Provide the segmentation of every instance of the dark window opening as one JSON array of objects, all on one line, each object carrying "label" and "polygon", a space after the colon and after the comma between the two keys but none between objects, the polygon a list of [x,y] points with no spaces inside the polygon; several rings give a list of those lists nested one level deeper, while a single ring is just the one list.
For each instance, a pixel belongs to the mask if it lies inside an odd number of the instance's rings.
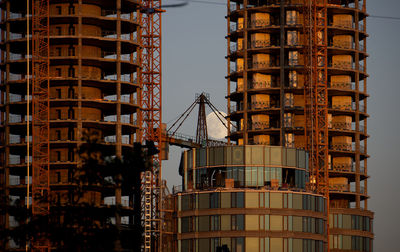
[{"label": "dark window opening", "polygon": [[75,50],[74,46],[71,45],[68,50],[69,57],[70,56],[75,56]]},{"label": "dark window opening", "polygon": [[71,162],[75,161],[74,160],[74,153],[73,149],[69,149],[68,156],[68,160]]},{"label": "dark window opening", "polygon": [[61,131],[60,130],[56,130],[56,140],[61,140]]},{"label": "dark window opening", "polygon": [[56,6],[57,14],[60,15],[62,14],[62,7],[60,6]]},{"label": "dark window opening", "polygon": [[68,96],[71,100],[72,99],[75,97],[75,93],[73,88],[71,87],[69,87],[68,92]]},{"label": "dark window opening", "polygon": [[61,77],[62,76],[62,72],[61,68],[56,68],[56,75],[57,77]]},{"label": "dark window opening", "polygon": [[70,119],[74,119],[74,110],[75,109],[71,108],[68,110],[68,118]]},{"label": "dark window opening", "polygon": [[59,183],[61,182],[61,172],[56,172],[56,178],[57,178],[56,182]]},{"label": "dark window opening", "polygon": [[62,49],[59,47],[57,47],[56,50],[56,56],[62,56]]},{"label": "dark window opening", "polygon": [[57,35],[61,36],[62,34],[62,28],[60,27],[56,27]]},{"label": "dark window opening", "polygon": [[56,151],[56,156],[57,160],[56,158],[57,161],[61,161],[61,152],[60,151]]},{"label": "dark window opening", "polygon": [[74,78],[75,76],[75,70],[71,65],[68,70],[68,77]]},{"label": "dark window opening", "polygon": [[75,8],[72,4],[70,7],[69,5],[69,13],[70,15],[74,15],[75,13]]},{"label": "dark window opening", "polygon": [[57,97],[57,98],[61,99],[61,95],[62,95],[61,89],[56,89]]},{"label": "dark window opening", "polygon": [[75,27],[72,25],[70,25],[69,28],[69,35],[75,35]]},{"label": "dark window opening", "polygon": [[57,115],[57,119],[61,119],[61,110],[59,109],[56,110]]},{"label": "dark window opening", "polygon": [[70,127],[68,130],[68,139],[70,140],[74,140],[74,129]]}]

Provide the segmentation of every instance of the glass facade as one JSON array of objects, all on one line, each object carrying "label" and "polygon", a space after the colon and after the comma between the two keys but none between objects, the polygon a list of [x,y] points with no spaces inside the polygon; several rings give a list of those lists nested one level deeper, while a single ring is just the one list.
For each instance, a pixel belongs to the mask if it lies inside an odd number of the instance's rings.
[{"label": "glass facade", "polygon": [[[323,196],[307,191],[306,186],[308,179],[308,157],[306,151],[281,147],[249,145],[202,148],[183,152],[181,175],[183,179],[182,191],[175,192],[176,202],[176,216],[177,236],[176,245],[179,252],[190,251],[200,252],[207,251],[215,251],[225,245],[232,252],[321,252],[327,250],[328,238],[326,234],[327,210],[326,200]],[[330,225],[335,230],[346,229],[350,232],[372,232],[371,217],[354,214],[348,214],[343,212],[329,214]],[[356,233],[344,236],[331,233],[329,237],[331,249],[358,251],[369,251],[372,243],[370,238],[356,235]]]},{"label": "glass facade", "polygon": [[186,175],[183,177],[185,189],[208,189],[221,187],[225,187],[227,182],[232,183],[234,188],[249,187],[261,188],[259,187],[280,188],[292,188],[305,189],[305,186],[308,181],[308,156],[304,150],[291,149],[275,146],[234,146],[207,148],[202,148],[192,151],[188,151],[183,154],[182,172]]}]

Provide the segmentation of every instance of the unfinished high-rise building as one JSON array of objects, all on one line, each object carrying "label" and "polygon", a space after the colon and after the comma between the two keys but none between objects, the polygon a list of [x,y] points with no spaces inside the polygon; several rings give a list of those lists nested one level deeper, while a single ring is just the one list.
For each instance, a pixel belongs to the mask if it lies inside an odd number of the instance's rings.
[{"label": "unfinished high-rise building", "polygon": [[[183,153],[180,171],[183,177],[183,186],[177,194],[177,251],[215,251],[226,248],[230,251],[306,252],[311,251],[327,251],[329,246],[330,251],[373,251],[373,212],[368,210],[367,175],[367,117],[367,87],[366,16],[366,0],[327,0],[323,1],[291,0],[228,0],[227,28],[228,104],[228,139],[233,146],[198,149]],[[308,159],[314,150],[309,149],[310,143],[322,140],[313,138],[306,131],[314,126],[307,117],[307,104],[313,107],[307,88],[316,81],[309,73],[312,65],[327,72],[315,76],[325,85],[327,94],[326,120],[328,136],[320,135],[328,140],[327,163],[329,178],[329,207],[324,209],[324,196],[312,193],[316,178],[309,175]],[[327,55],[311,55],[310,43],[327,42],[323,47]],[[327,10],[313,16],[309,14],[311,6]],[[315,32],[309,24],[325,26],[326,32]],[[314,24],[324,17],[327,23]],[[311,32],[318,42],[309,39]],[[327,231],[326,221],[330,227]]]},{"label": "unfinished high-rise building", "polygon": [[[86,132],[99,137],[101,143],[109,155],[120,157],[126,152],[132,149],[140,126],[137,121],[140,110],[140,90],[137,76],[140,72],[138,54],[140,43],[137,39],[140,25],[138,20],[140,2],[129,0],[64,0],[56,1],[50,0],[49,9],[49,25],[42,24],[49,34],[49,123],[50,131],[49,140],[50,194],[61,204],[69,190],[73,175],[70,171],[82,163],[76,151],[82,143],[82,137]],[[1,104],[0,193],[11,200],[19,199],[26,202],[28,178],[32,184],[32,178],[28,177],[27,161],[32,158],[27,152],[27,143],[33,141],[30,135],[38,132],[32,132],[32,109],[28,115],[27,100],[32,98],[27,92],[32,89],[33,76],[28,76],[27,60],[36,48],[32,48],[32,37],[27,27],[27,0],[5,0],[0,2],[1,14]],[[99,205],[121,203],[125,209],[120,217],[131,216],[133,211],[132,192],[108,193],[100,190],[88,191],[84,196],[85,201]],[[1,212],[0,225],[9,228],[16,224],[11,212]],[[40,5],[40,1],[28,1],[39,4],[34,8],[47,8]],[[27,132],[28,120],[31,126],[29,136]],[[36,24],[28,24],[35,29]],[[30,44],[30,54],[26,45]],[[27,88],[28,78],[31,85]],[[32,61],[31,65],[30,74],[32,74]]]}]

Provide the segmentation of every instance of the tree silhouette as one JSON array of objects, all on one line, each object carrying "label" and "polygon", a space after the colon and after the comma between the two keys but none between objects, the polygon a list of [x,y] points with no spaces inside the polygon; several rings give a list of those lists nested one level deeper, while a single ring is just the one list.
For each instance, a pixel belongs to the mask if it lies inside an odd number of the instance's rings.
[{"label": "tree silhouette", "polygon": [[[11,240],[21,246],[28,244],[32,245],[32,241],[39,240],[45,237],[50,240],[54,251],[119,251],[123,248],[132,251],[139,251],[141,244],[143,230],[140,221],[141,216],[140,209],[140,173],[150,167],[151,163],[150,153],[156,153],[158,150],[153,149],[150,142],[146,148],[140,144],[135,144],[133,150],[126,152],[122,158],[112,157],[107,156],[106,146],[102,144],[99,137],[94,134],[83,134],[83,142],[78,151],[80,158],[81,164],[71,169],[69,182],[63,194],[52,194],[47,199],[50,203],[50,215],[33,216],[31,211],[27,209],[23,201],[12,202],[5,200],[1,200],[0,211],[6,211],[13,214],[19,226],[7,229],[0,227],[1,244]],[[134,211],[125,209],[120,204],[110,205],[100,204],[87,195],[91,193],[100,193],[102,198],[106,195],[115,194],[119,191],[132,196],[133,202]],[[122,211],[131,211],[134,218],[130,225],[121,225],[118,219]],[[0,250],[5,252],[5,248],[0,246]]]}]

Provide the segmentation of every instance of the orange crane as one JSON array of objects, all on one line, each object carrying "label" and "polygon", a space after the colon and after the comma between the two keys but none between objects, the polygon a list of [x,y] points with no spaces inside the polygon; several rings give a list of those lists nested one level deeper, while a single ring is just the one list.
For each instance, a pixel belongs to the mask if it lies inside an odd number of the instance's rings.
[{"label": "orange crane", "polygon": [[325,196],[327,201],[327,217],[326,221],[327,245],[326,251],[329,251],[329,183],[328,150],[329,146],[328,131],[328,70],[328,53],[327,48],[328,44],[327,13],[328,0],[304,0],[304,27],[305,49],[305,86],[304,90],[305,100],[305,117],[306,121],[305,134],[307,141],[306,147],[310,154],[310,180],[309,185],[310,189]]},{"label": "orange crane", "polygon": [[[142,127],[142,140],[150,141],[154,142],[155,147],[160,149],[161,145],[161,130],[162,118],[161,107],[162,103],[161,68],[161,13],[164,12],[161,8],[161,0],[142,0],[141,5],[141,23],[140,38],[142,48],[140,54],[141,65],[142,67],[140,76],[141,92],[141,103],[142,111],[139,119]],[[151,171],[146,171],[142,177],[142,218],[144,230],[144,252],[161,251],[162,237],[162,175],[160,154],[155,154]]]},{"label": "orange crane", "polygon": [[[49,198],[50,196],[50,127],[49,123],[50,117],[50,108],[49,99],[50,89],[49,85],[50,79],[50,64],[49,57],[50,53],[49,40],[49,0],[32,0],[32,215],[48,215],[50,210]],[[51,245],[48,237],[40,237],[32,243],[34,251],[51,251]],[[27,39],[30,38],[28,33]],[[29,207],[29,199],[27,204]]]}]

